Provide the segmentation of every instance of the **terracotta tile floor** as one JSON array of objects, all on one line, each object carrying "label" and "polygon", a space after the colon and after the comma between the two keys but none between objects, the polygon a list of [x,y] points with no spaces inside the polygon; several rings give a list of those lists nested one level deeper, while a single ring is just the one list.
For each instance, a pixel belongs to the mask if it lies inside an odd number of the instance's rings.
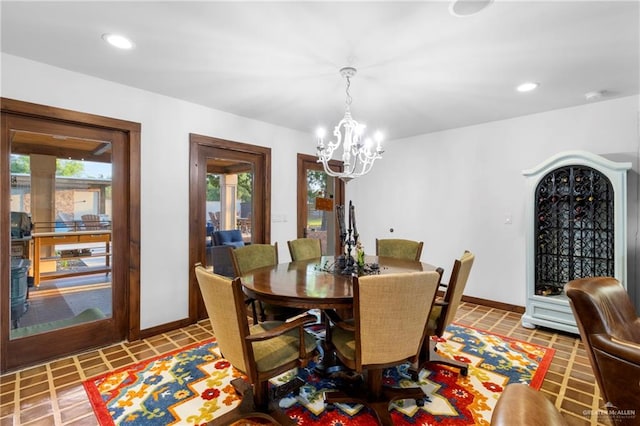
[{"label": "terracotta tile floor", "polygon": [[[0,376],[0,426],[39,425],[97,425],[82,384],[85,379],[131,363],[136,362],[211,337],[212,331],[207,320],[194,325],[137,342],[119,344],[99,350],[85,353]],[[539,329],[531,330],[521,327],[519,314],[467,303],[463,303],[458,310],[455,322],[557,349],[554,358],[541,389],[563,414],[570,425],[609,425],[608,419],[593,417],[585,413],[597,413],[603,404],[582,344],[575,336]]]}]

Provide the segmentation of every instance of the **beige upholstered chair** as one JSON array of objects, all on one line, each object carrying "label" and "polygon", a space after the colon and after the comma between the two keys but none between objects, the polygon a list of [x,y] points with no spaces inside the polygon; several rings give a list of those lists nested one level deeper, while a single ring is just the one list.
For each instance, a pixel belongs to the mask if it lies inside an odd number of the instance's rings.
[{"label": "beige upholstered chair", "polygon": [[[378,401],[383,397],[382,376],[384,368],[398,365],[408,361],[416,362],[425,337],[425,329],[431,307],[434,301],[441,275],[434,271],[375,275],[354,277],[353,286],[353,319],[344,321],[333,311],[326,311],[334,325],[329,331],[331,343],[339,360],[348,368],[360,373],[367,372],[367,386],[370,401]],[[421,399],[425,396],[418,387],[411,392],[389,393],[384,390],[386,399],[409,398]],[[336,397],[330,393],[326,397],[327,402],[350,401],[349,396]],[[381,419],[387,416],[385,404],[382,411],[376,410]]]},{"label": "beige upholstered chair", "polygon": [[[571,281],[565,285],[565,291],[573,311],[580,334],[605,404],[602,408],[608,410],[611,423],[617,425],[638,425],[640,421],[640,359],[640,320],[628,294],[616,278],[608,277],[590,277]],[[635,409],[634,416],[626,412]]]},{"label": "beige upholstered chair", "polygon": [[[277,242],[273,245],[265,244],[252,244],[247,246],[239,247],[234,250],[230,250],[236,277],[240,277],[252,270],[268,266],[273,266],[278,264],[278,253]],[[262,303],[258,303],[258,307],[260,311],[260,320],[265,321],[266,319],[283,320],[304,312],[304,310]]]},{"label": "beige upholstered chair", "polygon": [[[436,300],[429,316],[429,320],[427,326],[427,336],[442,336],[446,328],[453,320],[460,302],[475,258],[475,256],[470,252],[466,250],[461,259],[455,260],[449,283],[440,285],[446,288],[443,300]],[[435,343],[432,339],[426,339],[421,358],[421,365],[424,367],[431,363],[436,363],[460,368],[462,376],[468,374],[468,365],[439,355]]]},{"label": "beige upholstered chair", "polygon": [[376,239],[376,255],[379,256],[410,260],[420,260],[423,247],[423,242],[419,242],[405,239]]},{"label": "beige upholstered chair", "polygon": [[291,240],[287,242],[292,261],[305,260],[319,258],[322,256],[321,247],[321,242],[319,239],[309,238],[298,238],[300,239]]},{"label": "beige upholstered chair", "polygon": [[209,272],[200,265],[196,265],[195,272],[203,298],[222,356],[236,368],[248,376],[250,382],[253,386],[255,405],[262,410],[267,406],[268,400],[267,392],[269,379],[298,366],[304,366],[315,352],[316,340],[304,330],[303,325],[317,321],[313,315],[307,315],[288,322],[272,321],[265,322],[249,327],[244,309],[244,297],[239,278],[232,279]]},{"label": "beige upholstered chair", "polygon": [[500,396],[492,414],[491,421],[491,426],[567,426],[568,424],[562,415],[544,394],[535,390],[526,384],[514,383],[506,386],[503,392]]}]

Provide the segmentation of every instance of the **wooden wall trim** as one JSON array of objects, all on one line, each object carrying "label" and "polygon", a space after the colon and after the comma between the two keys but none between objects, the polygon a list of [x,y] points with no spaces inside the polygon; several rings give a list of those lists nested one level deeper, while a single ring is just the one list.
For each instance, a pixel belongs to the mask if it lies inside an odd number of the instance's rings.
[{"label": "wooden wall trim", "polygon": [[162,324],[152,327],[141,330],[139,334],[139,339],[145,339],[162,334],[163,333],[167,333],[193,324],[193,321],[189,318],[184,318],[184,319]]},{"label": "wooden wall trim", "polygon": [[517,313],[522,314],[525,312],[525,307],[523,306],[514,305],[496,301],[485,299],[468,296],[462,295],[462,301],[475,304],[489,307]]}]

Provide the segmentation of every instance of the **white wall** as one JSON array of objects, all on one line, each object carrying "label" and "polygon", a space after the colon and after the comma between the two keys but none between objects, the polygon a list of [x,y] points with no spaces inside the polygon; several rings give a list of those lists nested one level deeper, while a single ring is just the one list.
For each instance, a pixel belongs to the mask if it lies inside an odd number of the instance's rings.
[{"label": "white wall", "polygon": [[[386,144],[384,158],[376,163],[370,174],[349,183],[347,193],[356,205],[358,228],[367,253],[375,252],[375,237],[408,238],[425,241],[422,260],[445,267],[445,278],[450,273],[454,258],[458,258],[466,248],[473,251],[477,257],[465,293],[471,296],[525,306],[525,240],[524,205],[526,185],[522,170],[531,168],[557,152],[569,150],[587,150],[615,161],[631,161],[634,169],[628,174],[629,236],[628,285],[633,290],[638,283],[638,162],[640,147],[638,124],[639,97],[633,96],[538,114],[399,140]],[[504,224],[507,216],[512,217],[512,225]]]},{"label": "white wall", "polygon": [[[423,260],[444,267],[448,276],[454,259],[466,249],[475,251],[477,259],[466,291],[468,295],[523,306],[525,302],[524,211],[525,182],[521,171],[532,167],[559,151],[579,149],[591,151],[617,161],[632,161],[629,202],[630,288],[638,281],[638,211],[637,180],[639,148],[638,127],[638,96],[598,103],[389,142],[383,159],[378,161],[370,174],[347,184],[347,198],[355,202],[359,231],[367,252],[373,254],[375,238],[393,236],[424,240]],[[272,223],[272,242],[279,242],[280,259],[289,259],[285,241],[296,236],[296,190],[290,183],[296,181],[296,156],[298,152],[314,154],[314,136],[247,119],[182,101],[8,55],[2,54],[0,96],[142,123],[141,298],[141,328],[146,328],[185,318],[188,312],[188,134],[193,133],[270,147],[272,151],[272,216],[287,220]],[[503,224],[507,213],[512,217],[512,225]]]},{"label": "white wall", "polygon": [[272,215],[285,218],[287,222],[272,223],[271,242],[279,242],[280,259],[289,259],[286,241],[296,236],[296,190],[290,183],[296,181],[296,152],[313,153],[315,148],[313,136],[251,120],[201,106],[35,62],[11,55],[2,54],[0,95],[7,98],[47,105],[141,123],[141,327],[144,329],[188,317],[188,220],[189,132],[241,142],[270,147],[272,151]]}]

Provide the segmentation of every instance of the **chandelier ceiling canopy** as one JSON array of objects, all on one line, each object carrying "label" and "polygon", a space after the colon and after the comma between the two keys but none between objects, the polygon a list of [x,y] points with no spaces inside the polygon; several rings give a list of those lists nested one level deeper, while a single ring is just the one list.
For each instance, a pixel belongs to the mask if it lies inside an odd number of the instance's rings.
[{"label": "chandelier ceiling canopy", "polygon": [[[357,70],[352,67],[345,67],[340,70],[340,74],[346,79],[346,90],[345,113],[343,119],[334,127],[333,134],[334,140],[324,141],[326,133],[322,127],[317,130],[317,152],[318,162],[322,163],[325,171],[328,175],[340,178],[346,183],[352,179],[368,173],[377,159],[382,158],[383,151],[381,145],[383,139],[382,132],[376,131],[372,139],[364,135],[366,126],[356,121],[352,118],[350,109],[352,98],[349,91],[352,77],[356,74]],[[329,163],[332,159],[334,152],[342,145],[342,154],[340,159],[343,163],[343,170],[339,171],[331,168]]]}]

